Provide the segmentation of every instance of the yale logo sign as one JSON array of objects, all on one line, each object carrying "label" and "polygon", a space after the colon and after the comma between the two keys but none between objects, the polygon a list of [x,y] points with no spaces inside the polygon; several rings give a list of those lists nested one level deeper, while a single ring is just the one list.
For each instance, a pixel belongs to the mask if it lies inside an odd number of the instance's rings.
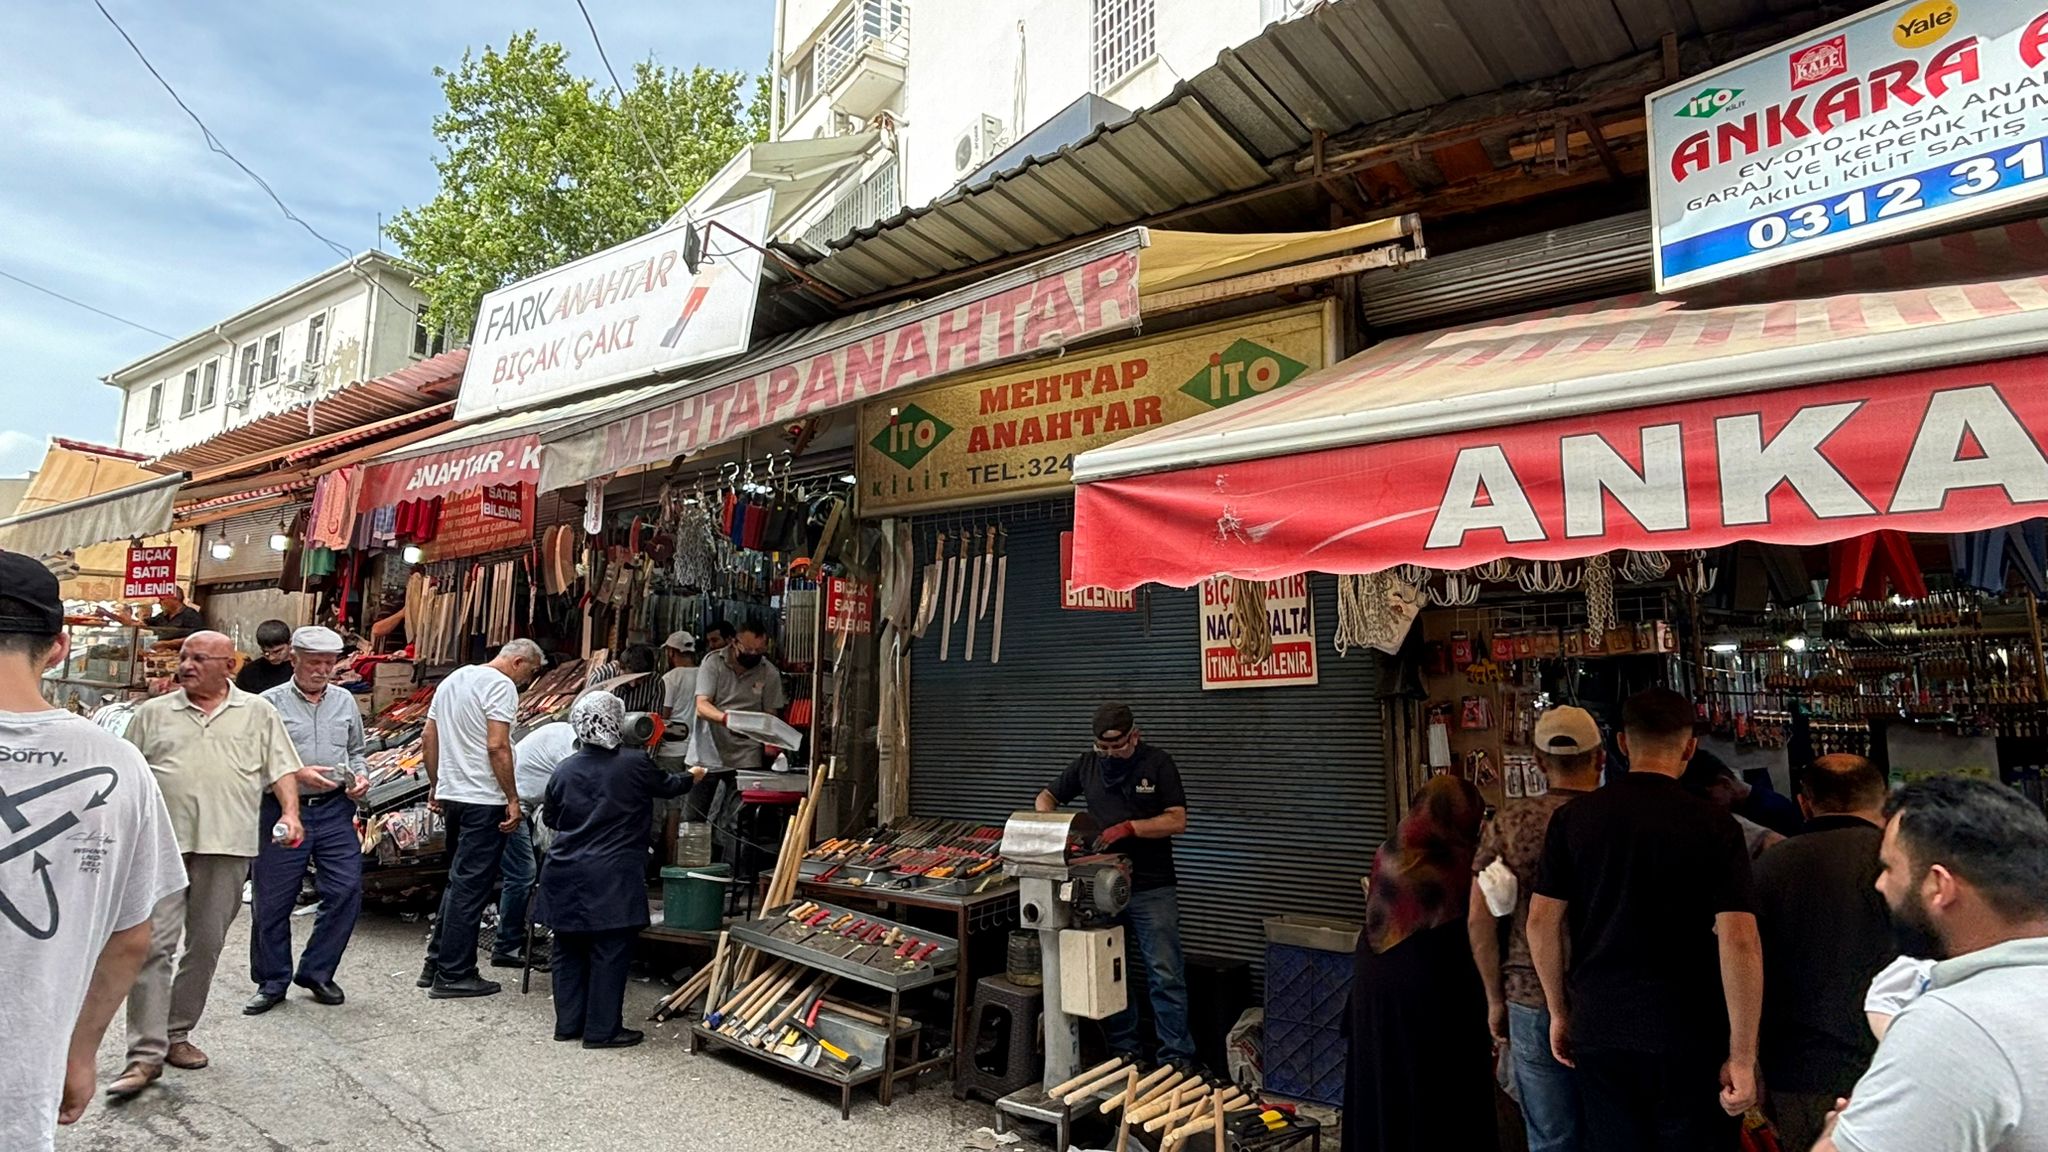
[{"label": "yale logo sign", "polygon": [[1925,0],[1906,11],[1895,23],[1892,32],[1895,43],[1904,48],[1917,49],[1937,42],[1955,27],[1959,15],[1956,5],[1950,0]]},{"label": "yale logo sign", "polygon": [[1306,365],[1246,339],[1238,339],[1221,353],[1211,353],[1207,367],[1195,373],[1180,388],[1181,392],[1213,408],[1220,408],[1290,382],[1306,370]]},{"label": "yale logo sign", "polygon": [[894,411],[891,420],[869,442],[875,450],[906,469],[914,468],[935,447],[954,431],[949,424],[914,404],[910,404]]}]

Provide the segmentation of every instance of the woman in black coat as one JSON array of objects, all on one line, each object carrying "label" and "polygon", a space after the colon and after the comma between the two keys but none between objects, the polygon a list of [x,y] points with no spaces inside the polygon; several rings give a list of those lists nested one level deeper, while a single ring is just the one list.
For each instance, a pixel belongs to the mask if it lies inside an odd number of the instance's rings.
[{"label": "woman in black coat", "polygon": [[554,938],[552,966],[557,1041],[582,1040],[584,1048],[625,1047],[640,1043],[644,1033],[622,1027],[623,998],[632,941],[650,922],[644,876],[654,798],[678,796],[690,787],[690,777],[663,773],[644,749],[620,747],[625,708],[617,696],[598,690],[585,695],[572,706],[570,720],[579,749],[558,765],[547,786],[542,819],[556,833],[541,878],[542,896]]}]

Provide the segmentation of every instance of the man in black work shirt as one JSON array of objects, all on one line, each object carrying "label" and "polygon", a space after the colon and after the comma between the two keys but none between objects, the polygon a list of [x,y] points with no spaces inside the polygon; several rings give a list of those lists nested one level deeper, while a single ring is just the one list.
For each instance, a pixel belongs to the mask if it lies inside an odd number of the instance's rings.
[{"label": "man in black work shirt", "polygon": [[200,611],[187,602],[181,588],[172,584],[158,599],[157,611],[146,621],[136,616],[133,610],[124,605],[116,609],[116,614],[123,624],[145,627],[156,633],[158,640],[181,640],[195,632],[206,629],[205,621]]},{"label": "man in black work shirt", "polygon": [[[1129,857],[1133,870],[1133,898],[1120,920],[1126,930],[1127,970],[1144,964],[1160,1060],[1192,1068],[1197,1056],[1188,1025],[1188,999],[1178,925],[1177,891],[1171,837],[1186,830],[1186,798],[1175,762],[1165,751],[1143,742],[1128,705],[1105,702],[1094,712],[1092,750],[1082,753],[1036,798],[1036,810],[1048,813],[1081,797],[1101,831],[1099,847]],[[1105,1022],[1108,1041],[1114,1052],[1136,1056],[1139,1051],[1138,1006],[1134,1002]]]},{"label": "man in black work shirt", "polygon": [[1786,1150],[1809,1148],[1819,1139],[1826,1115],[1838,1097],[1848,1097],[1875,1054],[1877,1043],[1864,1014],[1865,994],[1874,976],[1897,957],[1889,913],[1877,888],[1888,783],[1882,773],[1861,755],[1821,756],[1802,774],[1800,804],[1806,818],[1805,831],[1767,850],[1755,865],[1758,922],[1764,945],[1765,971],[1762,1059],[1771,1115]]},{"label": "man in black work shirt", "polygon": [[1553,1054],[1577,1070],[1591,1152],[1665,1152],[1736,1148],[1738,1117],[1756,1102],[1757,1031],[1762,999],[1762,972],[1748,854],[1732,815],[1683,789],[1677,781],[1695,750],[1692,704],[1675,692],[1657,687],[1626,701],[1620,745],[1631,771],[1559,810],[1547,831],[1528,923],[1529,944],[1550,1014]]}]

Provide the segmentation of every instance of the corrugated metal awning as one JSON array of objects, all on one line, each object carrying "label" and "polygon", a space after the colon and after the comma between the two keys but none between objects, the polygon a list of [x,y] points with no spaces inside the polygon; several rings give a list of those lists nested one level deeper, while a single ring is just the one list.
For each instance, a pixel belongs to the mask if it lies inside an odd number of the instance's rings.
[{"label": "corrugated metal awning", "polygon": [[35,556],[45,556],[105,542],[159,534],[171,528],[173,503],[185,475],[174,474],[26,512],[0,521],[0,547]]}]

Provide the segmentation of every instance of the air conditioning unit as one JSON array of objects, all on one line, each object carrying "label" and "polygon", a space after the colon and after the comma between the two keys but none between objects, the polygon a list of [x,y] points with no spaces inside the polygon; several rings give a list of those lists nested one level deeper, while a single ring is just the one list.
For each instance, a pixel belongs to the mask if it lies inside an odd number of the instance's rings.
[{"label": "air conditioning unit", "polygon": [[284,371],[280,379],[284,387],[298,391],[311,390],[318,382],[317,365],[295,364]]},{"label": "air conditioning unit", "polygon": [[966,176],[985,164],[1011,142],[1008,133],[1001,119],[985,114],[980,116],[956,141],[954,152],[954,174],[956,179]]}]

